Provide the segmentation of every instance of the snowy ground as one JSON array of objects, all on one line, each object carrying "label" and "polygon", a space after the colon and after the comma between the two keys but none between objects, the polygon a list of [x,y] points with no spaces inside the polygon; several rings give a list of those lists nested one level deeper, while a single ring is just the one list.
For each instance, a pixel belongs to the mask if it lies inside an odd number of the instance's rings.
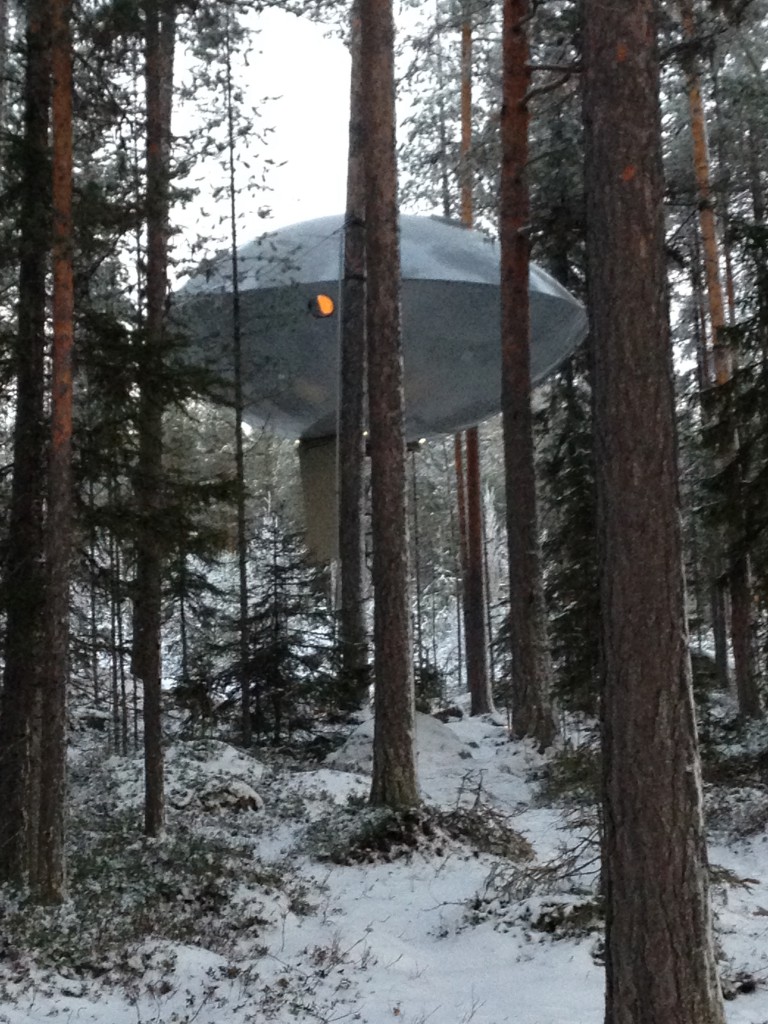
[{"label": "snowy ground", "polygon": [[[461,720],[445,724],[420,715],[418,726],[419,774],[426,805],[434,810],[383,825],[365,809],[371,757],[371,722],[365,720],[333,756],[317,766],[258,761],[217,740],[176,742],[168,755],[168,836],[154,843],[140,839],[141,758],[107,757],[97,744],[73,759],[72,902],[60,911],[39,911],[4,897],[0,903],[0,1023],[60,1022],[90,1024],[253,1024],[300,1022],[383,1024],[601,1024],[603,1016],[600,926],[593,902],[589,815],[568,805],[548,806],[539,793],[547,762],[528,745],[509,742],[501,719]],[[768,1023],[768,800],[759,786],[713,792],[714,902],[729,1024]]]}]

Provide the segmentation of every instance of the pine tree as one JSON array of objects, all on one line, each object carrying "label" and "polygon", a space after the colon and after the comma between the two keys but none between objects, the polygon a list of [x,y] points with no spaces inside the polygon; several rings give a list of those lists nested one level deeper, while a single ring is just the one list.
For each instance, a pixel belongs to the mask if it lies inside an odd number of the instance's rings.
[{"label": "pine tree", "polygon": [[595,474],[592,434],[591,391],[587,378],[584,355],[580,354],[572,358],[547,386],[548,400],[539,429],[540,441],[539,463],[542,478],[544,542],[543,551],[546,567],[546,588],[553,658],[556,670],[556,694],[558,705],[567,710],[594,716],[598,710],[599,674],[599,620]]},{"label": "pine tree", "polygon": [[502,156],[500,207],[501,272],[502,401],[510,584],[510,638],[512,650],[512,728],[517,737],[531,736],[544,748],[551,744],[557,732],[550,701],[552,678],[539,547],[531,401],[529,271],[528,99],[530,75],[527,30],[529,15],[527,0],[506,0],[504,11],[504,68],[501,130]]},{"label": "pine tree", "polygon": [[26,10],[23,133],[17,158],[20,176],[18,318],[14,356],[16,392],[13,451],[13,476],[3,593],[6,618],[2,705],[0,709],[0,880],[21,884],[35,877],[37,842],[37,753],[39,740],[38,663],[29,654],[42,648],[44,595],[43,505],[45,438],[44,407],[44,376],[47,255],[50,249],[49,205],[40,199],[50,195],[48,135],[50,91],[50,27],[45,3],[32,2]]},{"label": "pine tree", "polygon": [[312,721],[332,694],[331,674],[333,647],[333,621],[323,591],[327,592],[327,581],[322,570],[310,564],[299,534],[285,531],[284,524],[276,512],[268,510],[264,517],[256,550],[250,553],[260,570],[252,586],[248,622],[248,658],[245,668],[256,713],[254,727],[258,736],[265,737],[271,733],[273,742],[278,743],[292,728],[293,720]]},{"label": "pine tree", "polygon": [[361,0],[366,137],[363,156],[366,181],[366,266],[367,270],[366,335],[368,342],[368,386],[371,460],[374,623],[375,725],[371,802],[397,808],[418,802],[414,744],[414,685],[408,597],[408,535],[406,505],[407,487],[400,310],[398,197],[395,149],[394,33],[391,3]]},{"label": "pine tree", "polygon": [[584,10],[584,44],[588,283],[594,358],[595,417],[602,636],[603,880],[606,905],[606,1020],[614,1024],[721,1024],[724,1019],[712,941],[702,800],[685,610],[671,352],[667,307],[656,6],[651,0],[619,4],[587,0]]},{"label": "pine tree", "polygon": [[344,240],[344,272],[342,285],[337,470],[339,493],[340,612],[339,623],[342,658],[341,670],[350,703],[360,705],[366,697],[370,681],[367,628],[365,610],[364,525],[366,388],[365,286],[365,169],[363,165],[363,70],[361,58],[361,28],[359,0],[351,10],[350,44],[351,62],[349,142]]},{"label": "pine tree", "polygon": [[165,346],[169,224],[170,129],[173,81],[173,57],[176,29],[175,0],[146,0],[146,101],[147,305],[146,335],[141,360],[138,463],[136,481],[138,519],[134,649],[135,670],[143,682],[145,765],[145,832],[154,837],[163,830],[164,813],[161,688],[161,641],[163,553],[157,521],[162,512],[162,436],[163,398],[161,390]]}]

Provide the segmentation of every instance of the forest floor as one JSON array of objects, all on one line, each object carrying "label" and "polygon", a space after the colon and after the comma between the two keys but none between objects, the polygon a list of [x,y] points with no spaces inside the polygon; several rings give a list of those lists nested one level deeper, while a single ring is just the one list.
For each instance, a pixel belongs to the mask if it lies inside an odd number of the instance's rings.
[{"label": "forest floor", "polygon": [[[602,921],[596,891],[597,857],[594,807],[590,795],[597,759],[574,744],[543,757],[527,743],[510,743],[503,718],[418,719],[417,750],[424,806],[397,817],[368,809],[372,724],[362,715],[335,752],[320,762],[273,752],[251,757],[220,739],[174,740],[167,753],[168,829],[160,840],[141,838],[142,758],[108,755],[104,735],[82,727],[72,748],[70,899],[62,909],[40,909],[0,892],[0,1023],[39,1024],[258,1024],[298,1022],[390,1024],[601,1024],[603,1017]],[[726,744],[708,739],[706,788],[717,943],[729,1024],[768,1024],[768,789],[764,783],[768,734]]]}]

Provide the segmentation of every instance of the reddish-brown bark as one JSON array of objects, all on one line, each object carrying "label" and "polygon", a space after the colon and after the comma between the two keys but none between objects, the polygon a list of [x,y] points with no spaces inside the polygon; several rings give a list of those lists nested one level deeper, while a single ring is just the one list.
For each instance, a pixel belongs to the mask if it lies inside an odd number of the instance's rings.
[{"label": "reddish-brown bark", "polygon": [[512,727],[516,736],[533,736],[543,748],[552,742],[556,729],[550,701],[551,676],[538,535],[531,398],[529,273],[529,231],[530,205],[527,175],[529,118],[527,94],[530,81],[529,50],[526,29],[529,10],[527,0],[505,0],[503,38],[503,97],[501,119],[502,158],[500,208],[502,377],[501,405],[503,421],[510,587],[510,634],[512,653]]},{"label": "reddish-brown bark", "polygon": [[603,874],[606,908],[606,1023],[616,1024],[722,1024],[723,1014],[712,942],[701,787],[691,683],[683,576],[674,400],[665,259],[658,57],[655,38],[658,9],[653,0],[584,0],[584,80],[589,304],[593,347],[603,669],[602,726],[604,853]]},{"label": "reddish-brown bark", "polygon": [[[476,426],[465,431],[466,465],[462,467],[461,436],[455,438],[463,584],[462,589],[467,681],[470,694],[470,710],[472,715],[488,713],[493,709],[488,667],[486,594],[485,587],[479,434]],[[467,227],[473,226],[473,187],[471,163],[472,131],[472,70],[473,32],[470,10],[465,4],[461,29],[461,155],[460,172],[461,200],[461,221]]]},{"label": "reddish-brown bark", "polygon": [[[725,386],[732,376],[733,356],[725,336],[725,306],[720,271],[720,259],[715,211],[712,194],[706,122],[695,45],[696,29],[692,2],[680,0],[681,19],[684,38],[690,46],[685,61],[699,222],[709,316],[715,385]],[[740,713],[744,718],[759,718],[762,712],[752,650],[751,610],[752,602],[749,560],[747,556],[739,556],[727,569],[727,583],[731,601],[731,635],[733,647],[736,684]],[[722,459],[725,463],[731,461],[738,445],[735,429],[731,427],[728,432]],[[741,508],[740,481],[738,473],[733,480],[731,499],[736,511]],[[727,546],[727,539],[723,537],[723,547]]]},{"label": "reddish-brown bark", "polygon": [[375,715],[372,802],[398,808],[418,802],[414,744],[414,689],[409,596],[406,451],[405,443],[403,374],[400,320],[400,269],[394,90],[394,27],[390,0],[361,0],[365,124],[366,232],[368,379],[372,501]]}]

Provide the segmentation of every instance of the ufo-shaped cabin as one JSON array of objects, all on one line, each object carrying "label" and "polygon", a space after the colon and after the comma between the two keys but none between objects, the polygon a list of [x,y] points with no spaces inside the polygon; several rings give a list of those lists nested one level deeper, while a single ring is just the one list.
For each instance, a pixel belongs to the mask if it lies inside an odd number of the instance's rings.
[{"label": "ufo-shaped cabin", "polygon": [[[499,411],[500,387],[499,247],[478,231],[434,217],[402,215],[400,219],[402,294],[402,326],[407,434],[412,438],[452,432],[478,423]],[[329,216],[285,227],[248,243],[237,254],[246,415],[283,435],[310,440],[335,435],[338,388],[339,315],[320,317],[312,314],[317,295],[327,295],[338,309],[343,260],[344,217]],[[205,264],[175,296],[176,308],[202,350],[225,377],[232,373],[232,260],[227,253]],[[542,382],[586,336],[587,323],[584,307],[547,273],[532,265],[530,280],[533,383]]]},{"label": "ufo-shaped cabin", "polygon": [[[313,515],[308,540],[316,552],[332,553],[335,546],[335,443],[339,382],[339,300],[343,270],[344,216],[338,215],[301,222],[264,235],[238,249],[237,262],[245,416],[253,423],[306,443],[300,446],[305,500]],[[480,232],[437,217],[400,215],[402,337],[407,437],[411,440],[452,432],[477,424],[499,411],[501,390],[500,273],[498,246]],[[227,381],[233,377],[233,266],[229,252],[205,263],[174,297],[175,308],[203,359]],[[587,319],[583,305],[544,270],[530,266],[531,364],[533,384],[541,383],[586,337]],[[318,316],[318,295],[328,297],[333,315]]]}]

